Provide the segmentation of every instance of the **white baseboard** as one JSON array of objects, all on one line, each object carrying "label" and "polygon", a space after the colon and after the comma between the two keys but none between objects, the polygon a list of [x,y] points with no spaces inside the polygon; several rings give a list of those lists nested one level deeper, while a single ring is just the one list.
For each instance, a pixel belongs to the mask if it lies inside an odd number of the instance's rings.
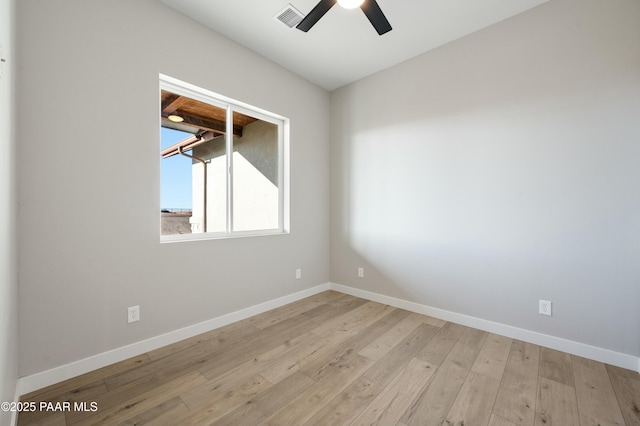
[{"label": "white baseboard", "polygon": [[631,370],[640,372],[640,357],[625,354],[557,337],[499,323],[478,318],[441,309],[409,301],[330,282],[330,288],[336,291],[418,313],[497,334],[554,349],[575,355]]},{"label": "white baseboard", "polygon": [[328,290],[332,290],[437,318],[535,344],[628,369],[640,372],[640,357],[633,356],[557,337],[440,309],[417,303],[355,288],[333,283],[327,283],[272,300],[177,330],[105,352],[42,372],[19,378],[16,393],[16,402],[20,396],[106,366],[215,329]]},{"label": "white baseboard", "polygon": [[330,289],[330,285],[327,283],[256,305],[177,330],[99,354],[45,371],[20,378],[18,382],[17,395],[23,395],[63,381],[112,364],[209,331],[285,305],[322,292]]},{"label": "white baseboard", "polygon": [[[9,424],[12,426],[17,426],[18,417],[18,413],[17,411],[13,411],[11,415],[10,422]],[[20,382],[16,383],[16,388],[14,397],[13,401],[17,403],[18,402],[20,401],[20,395],[21,397],[19,383]]]}]

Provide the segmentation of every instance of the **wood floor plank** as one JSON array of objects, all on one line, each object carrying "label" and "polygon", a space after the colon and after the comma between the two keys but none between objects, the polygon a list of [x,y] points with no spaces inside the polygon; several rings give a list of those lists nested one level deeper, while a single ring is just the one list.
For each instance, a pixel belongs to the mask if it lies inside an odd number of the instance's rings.
[{"label": "wood floor plank", "polygon": [[264,369],[268,368],[281,357],[286,357],[290,354],[296,352],[299,346],[304,346],[315,340],[315,336],[311,335],[303,335],[295,338],[265,353],[261,354],[225,371],[224,373],[213,375],[204,374],[208,381],[200,386],[194,387],[181,395],[182,399],[190,409],[196,408],[221,394],[233,389],[241,383],[261,373]]},{"label": "wood floor plank", "polygon": [[636,378],[632,375],[628,375],[613,374],[609,374],[612,385],[625,421],[627,426],[640,426],[640,375],[635,374]]},{"label": "wood floor plank", "polygon": [[[61,386],[55,386],[46,392],[33,395],[28,399],[23,399],[23,401],[40,403],[41,402],[50,402],[54,403],[68,401],[72,403],[77,402],[93,401],[108,392],[103,380],[97,380],[90,383],[76,386],[84,381],[84,379],[77,381],[71,381],[71,383],[65,383]],[[34,411],[25,411],[19,416],[20,424],[33,424],[42,421],[51,415],[51,413],[43,410],[36,410]],[[74,387],[70,387],[72,382]]]},{"label": "wood floor plank", "polygon": [[427,362],[414,357],[402,372],[396,376],[359,416],[353,421],[352,425],[392,425],[398,422],[414,398],[426,385],[431,378],[436,368]]},{"label": "wood floor plank", "polygon": [[359,352],[362,355],[374,361],[377,361],[393,349],[398,344],[403,340],[420,325],[424,323],[421,315],[416,314],[412,314],[400,322],[394,327]]},{"label": "wood floor plank", "polygon": [[541,347],[539,373],[540,376],[570,386],[574,386],[573,371],[571,365],[571,358],[569,354],[548,348]]},{"label": "wood floor plank", "polygon": [[273,385],[260,375],[257,375],[229,390],[207,398],[197,405],[186,414],[177,419],[173,424],[185,426],[191,425],[198,426],[212,423],[249,401],[272,386]]},{"label": "wood floor plank", "polygon": [[[339,316],[353,311],[364,304],[369,303],[365,300],[360,299],[356,299],[348,303],[328,303],[303,313],[293,319],[299,321],[305,321],[308,325],[304,328],[309,331]],[[269,330],[274,327],[269,327],[264,330]]]},{"label": "wood floor plank", "polygon": [[167,376],[172,375],[180,375],[183,371],[197,369],[209,359],[218,357],[222,353],[226,352],[228,347],[238,342],[245,342],[259,336],[260,330],[252,326],[251,329],[243,329],[242,333],[235,336],[237,340],[225,341],[218,341],[215,339],[206,340],[190,349],[179,351],[144,364],[136,368],[125,371],[105,378],[105,383],[109,390],[113,390],[143,378],[161,371]]},{"label": "wood floor plank", "polygon": [[204,347],[205,343],[209,341],[215,341],[215,343],[207,347],[211,349],[222,344],[225,344],[231,341],[236,341],[247,335],[257,332],[255,327],[250,323],[246,321],[239,321],[195,336],[170,345],[165,346],[149,352],[148,355],[151,360],[158,360],[167,356],[192,348]]},{"label": "wood floor plank", "polygon": [[351,305],[356,307],[362,304],[363,299],[351,295],[345,294],[341,294],[340,296],[328,302],[329,305],[338,306],[347,306]]},{"label": "wood floor plank", "polygon": [[[98,408],[98,412],[100,413],[113,407],[125,404],[129,401],[132,395],[139,395],[154,390],[172,380],[159,379],[153,374],[149,374],[148,376],[142,377],[135,381],[119,388],[97,396],[90,402],[95,402]],[[67,424],[75,424],[84,419],[94,416],[97,413],[92,413],[88,411],[74,411],[66,413]]]},{"label": "wood floor plank", "polygon": [[636,380],[640,380],[640,374],[636,371],[634,371],[619,367],[607,364],[605,364],[606,366],[607,372],[611,375],[615,374],[618,375],[631,379]]},{"label": "wood floor plank", "polygon": [[512,339],[491,333],[486,338],[482,348],[472,368],[472,371],[495,379],[500,380],[504,371],[511,348]]},{"label": "wood floor plank", "polygon": [[[39,416],[39,418],[31,421],[22,420],[19,418],[18,425],[23,426],[67,426],[65,412],[57,412],[55,413],[47,413],[43,416]],[[19,415],[19,417],[23,416],[24,412]]]},{"label": "wood floor plank", "polygon": [[299,349],[293,351],[288,355],[282,355],[270,366],[261,372],[261,375],[272,383],[278,383],[295,372],[300,370],[301,366],[309,364],[309,360],[317,358],[319,354],[326,353],[343,341],[342,339],[336,340],[332,335],[324,337],[312,335],[315,337],[306,345],[299,345]]},{"label": "wood floor plank", "polygon": [[356,334],[397,308],[375,302],[368,302],[344,314],[327,321],[323,324],[310,331],[320,336],[326,336],[330,334],[344,334],[350,336]]},{"label": "wood floor plank", "polygon": [[422,315],[423,322],[438,328],[441,328],[448,323],[446,321],[426,315]]},{"label": "wood floor plank", "polygon": [[465,332],[466,327],[452,323],[448,323],[443,326],[425,348],[419,353],[417,357],[434,365],[440,365],[447,356],[449,352],[454,346]]},{"label": "wood floor plank", "polygon": [[[281,344],[267,351],[254,354],[254,356],[239,364],[239,359],[245,359],[246,357],[237,357],[234,359],[225,358],[220,360],[219,364],[212,368],[208,364],[199,369],[210,380],[216,380],[227,375],[244,376],[250,371],[255,373],[264,371],[283,359],[287,359],[294,354],[298,354],[305,348],[314,344],[319,338],[311,333],[306,333],[281,342]],[[271,382],[276,384],[276,381]]]},{"label": "wood floor plank", "polygon": [[345,390],[323,407],[303,425],[308,426],[326,425],[324,426],[350,424],[353,418],[359,415],[362,410],[372,402],[383,389],[383,386],[364,377],[360,377]]},{"label": "wood floor plank", "polygon": [[183,392],[191,387],[205,382],[207,380],[198,372],[192,372],[141,394],[135,393],[131,393],[126,401],[106,409],[99,409],[95,414],[75,422],[70,421],[69,416],[72,412],[68,413],[67,419],[69,424],[74,424],[80,426],[112,425],[121,423],[154,407],[169,399],[178,396]]},{"label": "wood floor plank", "polygon": [[410,426],[435,425],[442,424],[462,387],[480,351],[480,346],[470,346],[458,341],[438,368],[425,390],[413,402],[402,416],[401,421]]},{"label": "wood floor plank", "polygon": [[311,310],[316,307],[323,305],[330,301],[340,297],[340,293],[328,291],[283,306],[255,316],[249,319],[248,322],[258,328],[263,329]]},{"label": "wood floor plank", "polygon": [[396,309],[389,314],[381,318],[379,321],[394,326],[409,316],[414,314],[410,312],[402,309]]},{"label": "wood floor plank", "polygon": [[82,392],[87,388],[91,388],[100,387],[104,379],[111,376],[135,369],[152,361],[147,353],[125,360],[56,384],[49,387],[26,394],[22,398],[23,401],[52,401],[55,396],[59,397],[64,393],[75,394]]},{"label": "wood floor plank", "polygon": [[257,425],[262,420],[267,418],[284,406],[290,402],[315,382],[311,379],[300,372],[296,372],[281,382],[258,394],[212,424],[229,425]]},{"label": "wood floor plank", "polygon": [[364,374],[364,376],[381,384],[386,385],[391,382],[404,366],[422,350],[437,332],[437,328],[423,323],[412,332],[379,360],[368,370]]},{"label": "wood floor plank", "polygon": [[208,355],[206,359],[198,368],[207,378],[217,377],[238,366],[282,345],[287,345],[290,341],[308,333],[311,328],[315,327],[315,317],[320,314],[323,318],[327,310],[332,313],[336,309],[340,310],[344,308],[325,305],[313,309],[314,315],[300,315],[278,323],[263,330],[257,335],[227,347],[220,351]]},{"label": "wood floor plank", "polygon": [[489,333],[481,330],[468,327],[464,327],[464,332],[460,338],[459,342],[468,346],[482,348],[486,340],[489,335]]},{"label": "wood floor plank", "polygon": [[494,414],[492,414],[490,418],[489,425],[490,426],[519,426],[515,423],[511,422],[508,420]]},{"label": "wood floor plank", "polygon": [[576,398],[575,388],[559,382],[539,376],[535,416],[535,426],[556,426],[579,425],[580,423]]},{"label": "wood floor plank", "polygon": [[350,336],[345,336],[345,333],[336,333],[331,337],[335,340],[334,344],[328,345],[320,349],[312,356],[307,358],[300,362],[300,370],[316,381],[328,374],[340,364],[357,355],[361,350],[393,327],[398,322],[407,316],[407,311],[397,310],[388,312],[383,316],[356,335]]},{"label": "wood floor plank", "polygon": [[471,371],[468,376],[447,416],[443,425],[487,425],[491,416],[491,411],[500,382],[499,380]]},{"label": "wood floor plank", "polygon": [[605,365],[601,363],[572,355],[571,357],[580,421],[584,425],[596,425],[605,426],[612,425],[621,426],[625,423],[611,384]]},{"label": "wood floor plank", "polygon": [[361,356],[357,356],[336,368],[332,373],[310,386],[289,404],[261,423],[267,425],[299,425],[304,423],[310,419],[314,414],[322,408],[322,401],[330,401],[343,391],[351,384],[368,368],[373,364],[373,361]]},{"label": "wood floor plank", "polygon": [[535,415],[540,347],[535,345],[515,340],[512,343],[508,361],[502,379],[493,409],[493,413],[500,418],[521,426],[533,425]]},{"label": "wood floor plank", "polygon": [[179,397],[175,397],[162,402],[148,410],[125,421],[119,424],[119,426],[135,426],[146,425],[144,426],[158,425],[177,424],[176,421],[179,416],[186,414],[189,410]]}]

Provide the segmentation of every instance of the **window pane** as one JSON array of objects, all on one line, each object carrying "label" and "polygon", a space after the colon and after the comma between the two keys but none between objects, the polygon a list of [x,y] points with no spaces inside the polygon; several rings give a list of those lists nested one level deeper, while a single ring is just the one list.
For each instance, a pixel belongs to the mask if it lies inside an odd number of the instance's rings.
[{"label": "window pane", "polygon": [[[192,193],[191,189],[192,177],[192,163],[190,159],[179,155],[165,158],[161,161],[161,234],[166,235],[191,233],[190,221],[192,208]],[[161,128],[161,149],[167,148],[190,136],[191,134],[171,129]]]},{"label": "window pane", "polygon": [[[206,232],[226,232],[227,226],[227,167],[226,140],[223,134],[193,148],[193,156],[203,160],[207,163],[207,174],[206,195],[207,207],[206,211],[207,223]],[[202,223],[204,199],[204,169],[202,164],[194,160],[193,165],[193,188],[194,210],[193,224],[202,227]]]},{"label": "window pane", "polygon": [[234,125],[241,126],[242,130],[241,135],[234,135],[233,148],[233,231],[241,231],[275,229],[279,228],[279,148],[278,125],[234,111],[233,115]]},{"label": "window pane", "polygon": [[[227,161],[225,136],[226,130],[226,109],[193,99],[186,96],[162,90],[161,97],[161,110],[162,142],[161,146],[162,168],[162,235],[211,232],[227,232]],[[165,208],[165,198],[171,199],[189,200],[187,205],[174,209],[172,205]],[[180,171],[175,173],[173,164],[180,165]],[[165,135],[177,135],[171,139]]]}]

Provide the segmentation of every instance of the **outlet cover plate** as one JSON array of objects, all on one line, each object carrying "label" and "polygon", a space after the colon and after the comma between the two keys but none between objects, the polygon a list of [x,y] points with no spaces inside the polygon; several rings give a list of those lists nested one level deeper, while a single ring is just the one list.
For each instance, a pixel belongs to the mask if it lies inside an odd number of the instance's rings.
[{"label": "outlet cover plate", "polygon": [[133,306],[128,308],[128,321],[126,322],[130,323],[135,322],[140,320],[140,307],[138,304],[137,306]]},{"label": "outlet cover plate", "polygon": [[539,314],[549,316],[553,315],[552,314],[552,305],[550,301],[543,300],[539,300]]}]

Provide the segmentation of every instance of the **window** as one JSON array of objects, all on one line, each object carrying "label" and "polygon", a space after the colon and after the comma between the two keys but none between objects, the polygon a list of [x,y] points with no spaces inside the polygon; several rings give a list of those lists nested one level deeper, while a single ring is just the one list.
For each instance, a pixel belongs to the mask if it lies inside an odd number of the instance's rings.
[{"label": "window", "polygon": [[284,233],[288,231],[288,119],[171,78],[160,75],[161,175],[161,241],[180,241],[197,239]]}]

